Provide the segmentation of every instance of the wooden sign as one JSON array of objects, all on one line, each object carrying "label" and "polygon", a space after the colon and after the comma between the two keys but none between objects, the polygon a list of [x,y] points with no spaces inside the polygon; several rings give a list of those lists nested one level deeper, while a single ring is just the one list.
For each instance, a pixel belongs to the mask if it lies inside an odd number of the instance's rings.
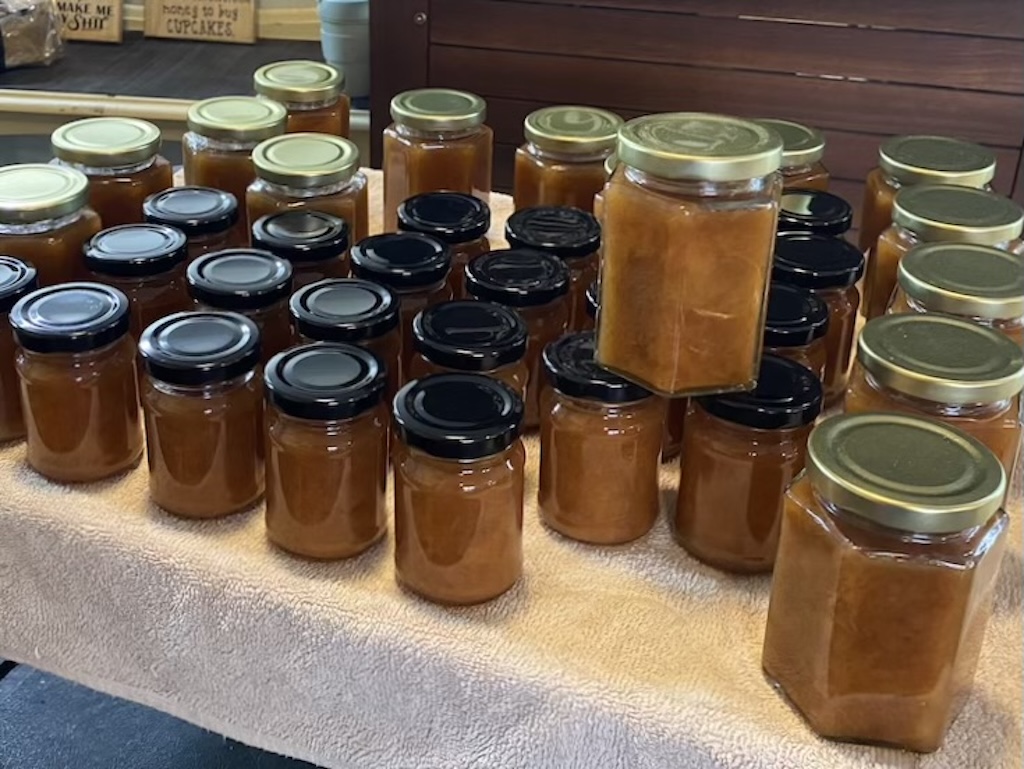
[{"label": "wooden sign", "polygon": [[256,21],[255,0],[146,0],[144,30],[145,35],[150,37],[169,38],[235,43],[253,43],[256,39]]},{"label": "wooden sign", "polygon": [[58,0],[57,7],[62,19],[62,35],[66,40],[121,43],[123,38],[123,0]]}]

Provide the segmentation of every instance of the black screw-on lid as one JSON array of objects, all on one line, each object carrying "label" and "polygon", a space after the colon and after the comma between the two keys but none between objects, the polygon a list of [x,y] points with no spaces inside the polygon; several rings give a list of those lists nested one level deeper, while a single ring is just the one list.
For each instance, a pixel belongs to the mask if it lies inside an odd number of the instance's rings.
[{"label": "black screw-on lid", "polygon": [[396,395],[393,405],[393,418],[399,437],[408,445],[440,458],[460,460],[473,460],[497,454],[511,446],[519,435],[524,411],[523,402],[516,392],[502,382],[480,374],[445,373],[426,377],[406,384]]},{"label": "black screw-on lid", "polygon": [[125,335],[129,328],[129,300],[120,290],[101,284],[82,282],[61,284],[36,290],[22,297],[10,311],[10,320],[17,342],[27,350],[44,353],[77,353],[98,349],[113,343]]},{"label": "black screw-on lid", "polygon": [[830,289],[847,287],[855,284],[864,272],[865,264],[864,255],[854,246],[843,239],[803,233],[783,233],[776,238],[773,265],[773,280],[809,289]]},{"label": "black screw-on lid", "polygon": [[530,248],[553,254],[562,259],[572,259],[591,255],[597,251],[601,242],[601,230],[599,222],[593,214],[577,208],[567,207],[543,206],[518,210],[508,218],[505,229],[506,239],[513,248]]},{"label": "black screw-on lid", "polygon": [[435,363],[448,368],[466,371],[489,371],[522,359],[527,347],[528,331],[524,322],[515,312],[495,303],[484,301],[462,300],[441,303],[427,308],[416,315],[413,322],[414,343],[416,350]]},{"label": "black screw-on lid", "polygon": [[599,304],[599,300],[600,290],[599,283],[596,279],[588,287],[585,294],[586,300],[586,312],[592,318],[596,317]]},{"label": "black screw-on lid", "polygon": [[103,230],[95,235],[84,247],[84,262],[92,272],[103,275],[122,277],[146,277],[167,272],[182,264],[187,255],[187,240],[183,232],[171,226],[145,223],[123,225]]},{"label": "black screw-on lid", "polygon": [[252,226],[252,245],[270,252],[291,262],[307,262],[324,261],[337,258],[349,249],[349,226],[345,220],[327,213],[315,211],[288,211],[260,217]]},{"label": "black screw-on lid", "polygon": [[764,342],[765,347],[800,347],[826,335],[829,319],[829,312],[826,303],[810,290],[781,283],[773,283],[770,288],[765,321]]},{"label": "black screw-on lid", "polygon": [[840,236],[851,228],[853,217],[853,209],[844,199],[831,193],[810,189],[787,190],[782,196],[779,215],[778,232],[804,232],[832,236]]},{"label": "black screw-on lid", "polygon": [[227,249],[200,256],[189,265],[186,273],[189,292],[193,299],[216,309],[233,310],[254,310],[266,307],[290,296],[292,281],[292,268],[289,262],[266,251],[254,249]]},{"label": "black screw-on lid", "polygon": [[24,261],[8,256],[0,256],[0,313],[8,313],[18,300],[38,287],[37,271],[32,265]]},{"label": "black screw-on lid", "polygon": [[167,316],[153,323],[143,331],[139,344],[139,351],[145,369],[154,379],[176,385],[195,386],[229,381],[254,369],[260,361],[260,333],[254,322],[244,316],[228,312],[182,312]]},{"label": "black screw-on lid", "polygon": [[352,273],[357,277],[378,282],[397,291],[422,289],[439,283],[445,280],[450,270],[451,257],[448,246],[437,238],[413,231],[372,236],[357,243],[351,250]]},{"label": "black screw-on lid", "polygon": [[481,238],[488,232],[490,225],[490,210],[487,204],[472,195],[455,192],[430,192],[407,199],[398,208],[399,230],[424,233],[435,237],[449,244],[460,244]]},{"label": "black screw-on lid", "polygon": [[546,253],[529,249],[509,249],[488,252],[473,259],[466,266],[466,288],[473,296],[515,307],[538,306],[554,301],[568,292],[569,284],[569,272],[562,259]]},{"label": "black screw-on lid", "polygon": [[400,319],[400,300],[390,289],[369,281],[353,278],[349,279],[329,279],[310,284],[296,291],[290,299],[290,311],[299,333],[308,338],[323,341],[354,343],[378,337],[397,327]]},{"label": "black screw-on lid", "polygon": [[380,403],[386,383],[385,367],[374,354],[362,348],[350,345],[318,343],[296,347],[277,354],[267,363],[264,378],[266,399],[284,413],[294,417],[312,420],[340,420],[355,417]]},{"label": "black screw-on lid", "polygon": [[147,197],[143,205],[143,213],[147,222],[175,227],[180,230],[189,238],[202,235],[224,232],[234,226],[239,216],[239,205],[234,195],[214,188],[193,186],[170,188]]},{"label": "black screw-on lid", "polygon": [[751,391],[701,397],[697,399],[701,407],[714,416],[727,421],[753,428],[766,430],[793,428],[813,423],[820,412],[822,399],[822,386],[817,376],[809,369],[793,361],[772,355],[765,355],[762,359],[756,387]]},{"label": "black screw-on lid", "polygon": [[595,360],[596,342],[594,332],[582,332],[564,336],[546,346],[541,355],[546,375],[556,389],[568,396],[608,403],[622,403],[638,401],[651,396],[651,392],[599,366]]}]

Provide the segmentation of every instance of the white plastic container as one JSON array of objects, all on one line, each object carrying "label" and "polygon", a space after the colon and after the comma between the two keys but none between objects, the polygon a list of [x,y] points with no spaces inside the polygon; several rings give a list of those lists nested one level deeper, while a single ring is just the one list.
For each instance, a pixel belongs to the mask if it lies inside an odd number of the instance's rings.
[{"label": "white plastic container", "polygon": [[345,76],[345,91],[353,98],[367,97],[370,91],[369,20],[369,0],[318,0],[318,13],[321,24],[321,40],[324,59],[329,63],[341,69]]}]

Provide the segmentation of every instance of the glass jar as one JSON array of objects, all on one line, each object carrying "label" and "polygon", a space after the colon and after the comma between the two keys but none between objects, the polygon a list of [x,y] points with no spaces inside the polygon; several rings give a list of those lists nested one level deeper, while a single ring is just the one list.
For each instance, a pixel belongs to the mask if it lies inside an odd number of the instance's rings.
[{"label": "glass jar", "polygon": [[959,431],[931,420],[887,414],[840,415],[822,422],[812,433],[807,448],[807,470],[787,492],[770,600],[762,660],[765,671],[819,735],[832,739],[885,744],[922,752],[936,751],[971,688],[1006,540],[1007,515],[999,509],[1007,489],[1003,470],[984,446]]},{"label": "glass jar", "polygon": [[782,163],[780,169],[783,179],[784,192],[793,189],[827,190],[830,182],[830,174],[822,161],[826,147],[825,136],[817,129],[794,122],[775,119],[759,119],[753,122],[777,132],[783,141]]},{"label": "glass jar", "polygon": [[47,286],[70,282],[84,275],[82,260],[82,246],[102,228],[99,216],[88,206],[89,184],[87,176],[72,168],[43,164],[20,164],[0,168],[0,253],[29,261],[36,266],[40,285]]},{"label": "glass jar", "polygon": [[469,294],[475,298],[494,302],[515,310],[526,324],[528,337],[525,361],[529,372],[525,402],[524,429],[532,429],[540,426],[540,397],[544,377],[541,371],[541,353],[546,346],[567,332],[569,317],[569,272],[563,261],[549,254],[530,250],[510,249],[489,252],[471,261],[466,267],[466,287]]},{"label": "glass jar", "polygon": [[284,211],[311,210],[332,214],[346,221],[350,229],[352,241],[357,242],[369,236],[368,185],[365,175],[359,171],[359,149],[349,140],[334,136],[303,133],[280,136],[262,142],[253,150],[252,157],[257,177],[249,186],[245,198],[250,223],[270,214]]},{"label": "glass jar", "polygon": [[363,552],[386,535],[386,511],[388,412],[384,402],[385,374],[382,363],[369,351],[349,345],[317,344],[297,347],[275,356],[268,365],[264,377],[266,400],[265,440],[266,450],[266,527],[268,538],[281,548],[298,555],[320,559],[348,558]]},{"label": "glass jar", "polygon": [[835,237],[841,237],[852,227],[853,209],[843,198],[827,192],[805,189],[793,189],[784,191],[781,200],[778,227],[778,234],[793,232]]},{"label": "glass jar", "polygon": [[85,265],[94,281],[109,285],[122,291],[129,298],[130,328],[133,338],[137,341],[145,328],[158,319],[189,308],[191,304],[184,280],[184,263],[187,253],[186,238],[180,231],[167,226],[151,224],[127,224],[101,231],[88,242],[84,249]]},{"label": "glass jar", "polygon": [[441,374],[410,382],[398,393],[392,410],[397,441],[392,456],[395,496],[395,575],[400,585],[426,599],[441,604],[466,605],[489,601],[510,589],[522,575],[522,542],[525,452],[519,434],[524,404],[506,384],[478,374]]},{"label": "glass jar", "polygon": [[516,150],[514,174],[514,201],[516,209],[544,206],[574,207],[587,212],[593,212],[595,194],[600,192],[606,181],[604,162],[615,150],[618,129],[624,123],[619,116],[607,111],[591,107],[561,105],[541,108],[527,115],[524,122],[525,144]]},{"label": "glass jar", "polygon": [[249,508],[259,500],[264,490],[263,445],[263,398],[261,382],[255,372],[260,360],[259,330],[252,321],[236,313],[188,312],[168,316],[147,328],[139,344],[140,356],[146,374],[142,384],[148,453],[150,495],[154,503],[172,514],[188,518],[206,519],[224,516]]},{"label": "glass jar", "polygon": [[271,63],[258,68],[254,74],[254,89],[259,95],[280,103],[287,111],[286,133],[312,132],[347,137],[350,132],[351,100],[343,91],[345,80],[343,72],[330,64],[309,60],[291,60]]},{"label": "glass jar", "polygon": [[20,386],[15,363],[16,347],[9,316],[10,311],[21,298],[38,287],[37,274],[35,268],[29,264],[12,257],[0,256],[0,442],[23,438],[26,432],[20,393]]},{"label": "glass jar", "polygon": [[826,337],[829,323],[829,310],[825,302],[808,289],[773,282],[770,288],[764,335],[764,352],[789,359],[810,369],[818,378],[823,380],[827,357]]},{"label": "glass jar", "polygon": [[597,312],[600,292],[599,282],[596,278],[587,288],[585,294],[585,307],[587,320],[586,325],[588,327],[582,330],[592,330],[596,323]]},{"label": "glass jar", "polygon": [[804,469],[807,440],[822,405],[822,389],[819,381],[808,368],[777,356],[763,356],[757,386],[753,391],[692,399],[686,422],[681,476],[673,527],[674,538],[694,557],[721,570],[738,573],[770,572],[775,564],[785,489]]},{"label": "glass jar", "polygon": [[888,315],[868,322],[858,338],[857,356],[844,402],[846,412],[902,412],[931,417],[964,431],[985,444],[1002,462],[1008,477],[1012,475],[1021,444],[1022,424],[1021,391],[1024,386],[1024,350],[997,332],[966,321],[938,314]]},{"label": "glass jar", "polygon": [[448,89],[419,89],[400,93],[391,100],[390,112],[393,122],[383,133],[384,231],[391,231],[397,228],[397,211],[402,202],[418,194],[437,191],[452,191],[472,194],[488,204],[491,188],[493,132],[485,123],[486,103],[477,95]]},{"label": "glass jar", "polygon": [[569,334],[546,346],[542,357],[545,376],[551,386],[544,388],[541,403],[540,462],[538,505],[542,522],[566,537],[593,544],[620,544],[640,538],[652,528],[660,511],[659,464],[666,413],[664,400],[597,365],[594,359],[594,336],[592,332]]},{"label": "glass jar", "polygon": [[232,247],[244,247],[248,242],[238,240],[239,209],[237,200],[229,193],[207,187],[186,186],[172,188],[151,196],[144,201],[143,211],[146,222],[176,228],[185,234],[187,241],[187,258],[189,262],[204,254]]},{"label": "glass jar", "polygon": [[134,467],[142,457],[143,443],[135,365],[136,346],[129,333],[129,304],[126,295],[115,289],[94,283],[66,283],[28,293],[10,311],[10,321],[19,348],[15,356],[26,428],[28,465],[43,476],[58,482],[92,482],[112,476]]},{"label": "glass jar", "polygon": [[898,263],[897,288],[887,310],[889,314],[935,312],[951,315],[994,329],[1006,335],[1019,346],[1024,346],[1024,261],[1018,256],[987,246],[953,243],[936,243],[914,247]]},{"label": "glass jar", "polygon": [[1024,210],[1011,200],[985,190],[944,185],[918,185],[898,191],[894,199],[892,213],[893,222],[880,236],[868,259],[864,283],[864,316],[869,319],[883,315],[896,286],[899,260],[913,247],[924,242],[953,242],[993,246],[1018,255],[1024,251],[1024,244],[1019,240],[1024,224]]},{"label": "glass jar", "polygon": [[288,303],[292,290],[292,269],[288,262],[267,252],[254,249],[231,249],[204,255],[190,264],[186,272],[188,291],[198,309],[239,312],[252,320],[258,327],[262,359],[264,363],[277,353],[293,345],[294,339],[290,318]]},{"label": "glass jar", "polygon": [[252,224],[252,244],[254,248],[264,250],[290,262],[293,270],[293,290],[326,279],[347,277],[349,273],[348,251],[350,242],[349,234],[350,228],[344,219],[327,213],[303,210],[282,212],[261,217]]},{"label": "glass jar", "polygon": [[149,196],[173,186],[173,167],[160,153],[161,130],[148,121],[119,117],[98,117],[74,121],[58,128],[51,136],[51,143],[56,162],[83,172],[89,178],[89,205],[98,214],[105,228],[143,221],[142,203]]},{"label": "glass jar", "polygon": [[749,389],[754,384],[762,350],[762,333],[773,243],[782,184],[778,170],[783,146],[778,134],[748,121],[694,112],[644,116],[626,123],[620,131],[618,157],[621,165],[605,188],[600,312],[597,329],[598,363],[660,394],[671,396]]},{"label": "glass jar", "polygon": [[468,298],[464,285],[465,266],[472,259],[491,250],[487,236],[491,219],[489,205],[470,194],[450,192],[422,193],[401,203],[398,210],[398,227],[400,231],[419,232],[437,238],[447,245],[451,253],[451,269],[448,280],[455,299]]}]

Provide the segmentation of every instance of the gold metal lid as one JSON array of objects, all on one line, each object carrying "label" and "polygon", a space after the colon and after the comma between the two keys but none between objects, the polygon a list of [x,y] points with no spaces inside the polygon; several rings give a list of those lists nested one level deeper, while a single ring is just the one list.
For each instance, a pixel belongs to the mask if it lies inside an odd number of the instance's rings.
[{"label": "gold metal lid", "polygon": [[79,120],[64,124],[51,134],[51,143],[54,156],[64,161],[100,168],[132,165],[148,161],[156,155],[161,145],[161,133],[158,127],[147,121],[132,118],[112,117],[100,117]]},{"label": "gold metal lid", "polygon": [[258,176],[273,183],[300,188],[316,187],[336,184],[349,180],[359,167],[360,155],[357,145],[345,138],[320,133],[295,133],[274,137],[262,142],[253,150],[252,159]]},{"label": "gold metal lid", "polygon": [[820,131],[814,128],[790,121],[775,119],[758,119],[753,122],[776,131],[783,140],[782,169],[810,165],[818,161],[823,157],[826,145],[825,137]]},{"label": "gold metal lid", "polygon": [[980,145],[961,140],[938,136],[899,136],[888,139],[879,147],[879,165],[885,173],[905,184],[936,183],[972,187],[983,187],[993,179],[996,167],[995,153]]},{"label": "gold metal lid", "polygon": [[290,60],[267,64],[257,69],[254,74],[254,90],[259,94],[277,101],[287,103],[304,103],[328,101],[337,97],[345,82],[343,71],[329,64],[310,60]]},{"label": "gold metal lid", "polygon": [[87,204],[89,181],[83,173],[71,167],[46,164],[21,164],[0,167],[0,222],[7,224],[24,224],[62,217],[75,213]]},{"label": "gold metal lid", "polygon": [[939,241],[992,245],[1011,241],[1020,235],[1024,226],[1024,210],[1012,200],[985,190],[960,186],[924,184],[900,189],[894,197],[892,218],[894,223],[913,232],[926,242]]},{"label": "gold metal lid", "polygon": [[778,170],[782,156],[782,139],[776,132],[749,121],[731,117],[704,113],[667,113],[639,117],[624,124],[619,130],[618,153],[620,162],[648,173],[668,179],[681,179],[721,182],[744,180],[768,175]]},{"label": "gold metal lid", "polygon": [[283,133],[287,116],[286,108],[274,101],[245,96],[226,96],[207,99],[194,103],[187,111],[187,124],[189,130],[206,137],[234,141],[260,141]]},{"label": "gold metal lid", "polygon": [[931,243],[915,247],[902,257],[898,266],[898,282],[905,294],[929,311],[985,319],[1006,320],[1024,317],[1024,258],[992,247],[958,243]]},{"label": "gold metal lid", "polygon": [[570,154],[591,154],[614,150],[619,128],[624,121],[613,113],[593,107],[560,105],[542,108],[529,114],[524,120],[524,134],[527,141],[545,150]]},{"label": "gold metal lid", "polygon": [[808,443],[806,464],[809,481],[819,494],[840,509],[882,526],[919,534],[938,534],[959,532],[985,523],[1002,507],[1008,481],[1000,462],[984,444],[963,432],[938,421],[906,415],[887,413],[837,415],[822,422],[812,431]]},{"label": "gold metal lid", "polygon": [[909,396],[936,403],[950,405],[987,404],[1013,397],[1024,387],[1024,351],[1010,338],[994,330],[961,319],[939,314],[926,313],[886,315],[873,319],[866,324],[858,340],[857,359],[861,366],[884,387]]},{"label": "gold metal lid", "polygon": [[390,113],[393,120],[397,124],[419,130],[442,132],[466,130],[482,125],[486,117],[486,102],[479,96],[458,90],[432,88],[406,91],[398,94],[391,100]]}]

